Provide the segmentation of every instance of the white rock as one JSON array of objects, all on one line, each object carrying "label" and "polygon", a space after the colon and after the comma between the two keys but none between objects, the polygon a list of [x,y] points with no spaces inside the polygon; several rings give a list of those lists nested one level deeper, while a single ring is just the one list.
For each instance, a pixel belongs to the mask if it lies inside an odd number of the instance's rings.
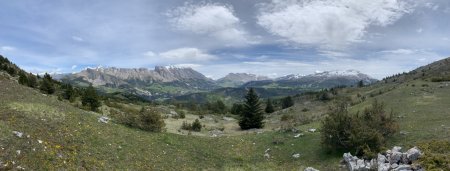
[{"label": "white rock", "polygon": [[390,157],[390,162],[391,164],[398,163],[400,160],[401,162],[402,153],[400,152],[393,152]]},{"label": "white rock", "polygon": [[104,116],[100,116],[102,117],[98,118],[98,122],[104,123],[108,123],[110,119],[111,118]]},{"label": "white rock", "polygon": [[22,132],[16,131],[12,131],[12,133],[16,136],[20,138],[22,138],[23,134]]},{"label": "white rock", "polygon": [[266,153],[264,155],[265,160],[266,159],[270,159],[270,154]]},{"label": "white rock", "polygon": [[403,147],[395,146],[392,148],[392,152],[400,152],[400,151],[402,148]]},{"label": "white rock", "polygon": [[294,154],[291,156],[294,158],[299,158],[300,156],[300,154],[298,153]]},{"label": "white rock", "polygon": [[378,171],[389,171],[390,167],[390,164],[388,163],[381,163],[383,164],[379,164],[378,167]]},{"label": "white rock", "polygon": [[303,136],[305,135],[301,133],[296,135],[295,134],[294,138],[298,138]]},{"label": "white rock", "polygon": [[312,167],[308,167],[303,171],[320,171]]},{"label": "white rock", "polygon": [[410,149],[406,152],[408,160],[412,162],[416,161],[420,156],[421,155],[421,151],[416,147],[414,147]]},{"label": "white rock", "polygon": [[394,171],[412,171],[412,167],[409,165],[403,164],[401,165],[400,165],[397,167],[391,170]]},{"label": "white rock", "polygon": [[44,142],[41,140],[37,140],[39,144],[42,144]]},{"label": "white rock", "polygon": [[313,133],[316,132],[316,129],[312,128],[310,129],[308,129],[308,131]]},{"label": "white rock", "polygon": [[21,150],[16,150],[16,152],[19,156],[21,154]]}]

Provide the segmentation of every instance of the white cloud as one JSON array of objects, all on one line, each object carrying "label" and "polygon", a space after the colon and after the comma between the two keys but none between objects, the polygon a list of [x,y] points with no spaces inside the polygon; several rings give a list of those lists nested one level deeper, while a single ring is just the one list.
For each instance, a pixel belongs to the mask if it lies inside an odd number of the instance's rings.
[{"label": "white cloud", "polygon": [[145,56],[152,57],[157,56],[155,55],[157,54],[152,51],[148,51],[144,53]]},{"label": "white cloud", "polygon": [[427,2],[429,3],[425,3],[425,7],[426,7],[433,10],[434,11],[436,11],[439,7],[439,5],[437,4],[433,4],[435,3]]},{"label": "white cloud", "polygon": [[73,70],[77,68],[77,65],[74,65],[70,68]]},{"label": "white cloud", "polygon": [[215,56],[202,51],[202,50],[195,48],[177,48],[179,49],[175,49],[160,53],[159,56],[167,60],[174,62],[193,61],[200,62],[204,62],[216,59],[218,58]]},{"label": "white cloud", "polygon": [[72,40],[79,42],[83,42],[85,40],[83,38],[76,36],[72,36],[72,38],[71,36]]},{"label": "white cloud", "polygon": [[14,51],[17,49],[15,47],[9,46],[2,46],[1,48],[0,46],[1,51]]},{"label": "white cloud", "polygon": [[419,50],[405,49],[397,49],[393,50],[389,50],[381,51],[381,53],[390,54],[395,54],[406,55],[415,53]]},{"label": "white cloud", "polygon": [[405,14],[411,11],[410,5],[402,0],[307,0],[292,0],[288,1],[280,0],[274,0],[270,3],[260,4],[260,14],[257,16],[258,24],[265,28],[268,32],[300,45],[310,45],[328,49],[336,49],[344,47],[352,43],[363,41],[364,36],[370,26],[386,26],[395,22]]},{"label": "white cloud", "polygon": [[196,5],[190,4],[186,4],[182,6],[168,12],[167,14],[170,18],[170,21],[174,27],[178,30],[199,35],[203,35],[208,36],[225,43],[229,46],[243,45],[252,43],[256,43],[251,40],[248,34],[241,26],[241,22],[239,18],[234,15],[233,9],[231,6],[223,5],[215,3],[207,3],[205,4]]},{"label": "white cloud", "polygon": [[172,65],[176,67],[187,68],[194,68],[194,69],[203,66],[199,64],[184,63],[186,64],[180,64]]}]

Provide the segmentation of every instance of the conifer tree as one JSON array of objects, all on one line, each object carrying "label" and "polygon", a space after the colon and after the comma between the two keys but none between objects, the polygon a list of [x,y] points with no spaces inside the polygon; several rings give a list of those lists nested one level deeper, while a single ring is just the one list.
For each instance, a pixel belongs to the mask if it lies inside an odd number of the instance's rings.
[{"label": "conifer tree", "polygon": [[47,94],[53,94],[55,91],[55,87],[53,83],[53,79],[51,77],[48,73],[45,73],[45,74],[42,81],[40,88],[41,90]]},{"label": "conifer tree", "polygon": [[95,89],[91,84],[84,92],[82,98],[82,105],[84,106],[88,106],[91,111],[96,111],[99,106],[100,108],[101,104],[99,98]]},{"label": "conifer tree", "polygon": [[269,98],[267,101],[266,107],[265,110],[266,113],[273,113],[275,111],[274,108],[273,103],[272,105],[272,100]]},{"label": "conifer tree", "polygon": [[31,73],[29,73],[28,80],[28,86],[34,88],[36,88],[38,85],[36,76],[35,76]]},{"label": "conifer tree", "polygon": [[244,106],[244,111],[243,111],[241,119],[239,120],[239,124],[241,128],[241,129],[245,130],[255,128],[262,128],[264,125],[263,120],[264,118],[259,97],[256,93],[253,88],[250,88],[250,89],[245,97],[246,100]]},{"label": "conifer tree", "polygon": [[285,109],[290,107],[294,105],[294,102],[291,96],[289,96],[285,97],[282,101],[282,109]]},{"label": "conifer tree", "polygon": [[28,79],[25,73],[24,72],[20,72],[19,75],[19,81],[18,79],[19,84],[26,85],[28,85]]},{"label": "conifer tree", "polygon": [[73,102],[75,99],[75,91],[72,86],[73,85],[68,84],[66,85],[64,85],[65,91],[64,89],[64,93],[63,95],[64,99],[69,100],[71,102]]}]

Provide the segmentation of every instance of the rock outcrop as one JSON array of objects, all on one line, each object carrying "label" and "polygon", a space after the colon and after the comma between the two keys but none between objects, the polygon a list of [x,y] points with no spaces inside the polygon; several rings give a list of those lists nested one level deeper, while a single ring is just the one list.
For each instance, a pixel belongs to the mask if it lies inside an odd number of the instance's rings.
[{"label": "rock outcrop", "polygon": [[424,171],[420,166],[415,166],[411,164],[417,160],[423,153],[416,147],[411,148],[405,152],[401,152],[401,147],[396,146],[391,150],[387,150],[385,154],[378,154],[376,159],[369,160],[359,159],[357,156],[353,156],[349,153],[344,153],[343,157],[343,161],[346,165],[349,171],[367,171],[371,170],[386,171]]}]

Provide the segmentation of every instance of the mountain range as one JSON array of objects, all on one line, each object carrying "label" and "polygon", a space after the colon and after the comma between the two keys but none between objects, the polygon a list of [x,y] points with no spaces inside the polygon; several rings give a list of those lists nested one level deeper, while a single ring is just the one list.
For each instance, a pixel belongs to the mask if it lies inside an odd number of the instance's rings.
[{"label": "mountain range", "polygon": [[269,88],[274,89],[318,89],[329,88],[337,86],[351,86],[357,84],[357,82],[362,81],[366,84],[370,84],[377,81],[377,80],[367,75],[355,70],[337,71],[328,71],[307,75],[289,75],[273,79],[269,77],[246,73],[230,73],[222,78],[215,80],[209,78],[189,67],[161,66],[156,66],[153,70],[145,68],[123,68],[109,67],[105,68],[101,67],[91,68],[87,68],[79,72],[70,74],[54,75],[55,78],[66,82],[83,86],[92,85],[106,92],[114,92],[122,90],[128,90],[123,92],[131,92],[136,95],[145,97],[151,99],[166,98],[193,93],[206,92],[222,88],[244,88],[251,87],[267,89]]}]

